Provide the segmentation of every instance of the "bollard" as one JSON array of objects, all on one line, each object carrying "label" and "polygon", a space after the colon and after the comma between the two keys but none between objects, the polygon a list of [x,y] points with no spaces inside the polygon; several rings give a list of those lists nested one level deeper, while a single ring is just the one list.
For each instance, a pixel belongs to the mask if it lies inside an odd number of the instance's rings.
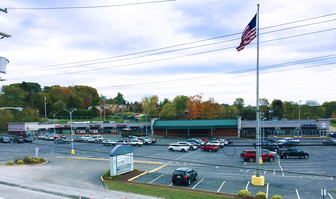
[{"label": "bollard", "polygon": [[90,199],[92,199],[92,194],[90,194]]},{"label": "bollard", "polygon": [[79,199],[81,199],[81,195],[79,195]]}]

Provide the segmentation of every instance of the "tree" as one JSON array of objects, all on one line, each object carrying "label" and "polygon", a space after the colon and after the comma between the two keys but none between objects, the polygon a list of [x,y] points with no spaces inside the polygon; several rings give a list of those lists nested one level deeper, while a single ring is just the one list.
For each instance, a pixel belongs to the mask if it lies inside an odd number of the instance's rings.
[{"label": "tree", "polygon": [[158,96],[156,95],[154,95],[150,97],[144,97],[141,102],[142,106],[144,112],[150,116],[148,117],[154,117],[158,116]]},{"label": "tree", "polygon": [[327,118],[333,117],[331,116],[334,114],[336,114],[336,101],[333,101],[329,102],[325,102],[321,105],[324,107],[325,111],[324,117]]},{"label": "tree", "polygon": [[169,120],[174,119],[175,115],[175,107],[173,103],[169,101],[170,102],[168,102],[164,104],[161,113],[160,111],[160,116],[162,119]]},{"label": "tree", "polygon": [[9,85],[7,86],[3,86],[2,92],[4,93],[4,94],[0,96],[0,98],[1,106],[18,107],[24,107],[26,98],[28,94],[27,93],[26,91],[25,91],[21,88],[15,85]]},{"label": "tree", "polygon": [[217,119],[218,117],[217,113],[218,113],[219,109],[218,111],[216,104],[212,98],[208,99],[210,100],[204,102],[201,104],[200,119]]},{"label": "tree", "polygon": [[233,104],[234,105],[237,107],[238,111],[238,113],[242,112],[244,108],[244,99],[240,98],[236,98]]},{"label": "tree", "polygon": [[174,113],[176,114],[177,118],[183,118],[188,107],[187,102],[189,99],[189,97],[182,95],[178,96],[176,96],[173,101],[174,109]]},{"label": "tree", "polygon": [[282,101],[278,99],[274,99],[272,102],[271,106],[273,110],[273,115],[274,117],[278,117],[278,119],[282,119],[284,114],[283,102]]},{"label": "tree", "polygon": [[113,99],[115,99],[115,103],[118,105],[125,105],[126,103],[126,102],[122,94],[118,92],[117,96]]},{"label": "tree", "polygon": [[164,98],[164,100],[162,101],[160,101],[159,106],[160,108],[164,108],[163,107],[166,103],[170,102],[168,98]]},{"label": "tree", "polygon": [[193,95],[195,96],[191,96],[187,102],[188,108],[188,118],[191,119],[200,119],[200,116],[202,108],[201,105],[203,101],[201,95]]}]

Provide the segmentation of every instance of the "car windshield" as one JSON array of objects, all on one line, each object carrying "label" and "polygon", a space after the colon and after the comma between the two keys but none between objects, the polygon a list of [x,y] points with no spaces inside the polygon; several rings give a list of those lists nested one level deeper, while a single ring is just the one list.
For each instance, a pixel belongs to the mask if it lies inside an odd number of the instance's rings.
[{"label": "car windshield", "polygon": [[174,171],[174,175],[185,175],[187,173],[185,171],[181,171],[177,170],[178,171]]}]

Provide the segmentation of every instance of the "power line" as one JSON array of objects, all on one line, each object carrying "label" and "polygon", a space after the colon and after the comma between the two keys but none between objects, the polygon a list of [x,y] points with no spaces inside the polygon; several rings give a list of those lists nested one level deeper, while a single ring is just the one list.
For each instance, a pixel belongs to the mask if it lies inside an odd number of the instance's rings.
[{"label": "power line", "polygon": [[177,0],[159,0],[161,1],[156,1],[142,2],[134,3],[120,4],[110,5],[92,6],[81,6],[65,7],[67,6],[61,7],[23,7],[8,7],[7,10],[55,10],[74,9],[87,9],[106,8],[115,7],[128,6],[139,5],[148,4],[159,3],[175,1]]},{"label": "power line", "polygon": [[[242,33],[233,33],[231,34],[225,35],[206,39],[174,45],[155,49],[144,51],[138,52],[122,55],[91,60],[75,62],[66,63],[62,64],[58,64],[46,66],[41,67],[25,68],[27,69],[16,70],[10,71],[12,72],[19,71],[20,73],[23,71],[36,69],[37,70],[55,70],[55,69],[55,68],[51,68],[49,67],[61,66],[65,66],[63,67],[58,67],[57,69],[68,68],[73,68],[85,66],[90,65],[106,63],[110,62],[125,61],[146,57],[163,54],[179,51],[187,50],[197,48],[215,45],[233,41],[237,40],[241,40],[238,38],[227,40],[206,44],[196,46],[188,47],[166,51],[138,56],[129,58],[127,57],[131,56],[148,53],[177,47],[193,44],[208,41],[215,40],[240,34]],[[330,20],[329,20],[296,26],[280,29],[267,32],[261,33],[261,35],[277,32],[291,29],[298,28],[330,22],[335,21],[336,19],[332,19]],[[123,58],[121,57],[126,57],[126,58],[114,60],[109,60],[110,59]],[[73,64],[79,64],[81,65],[70,66],[68,66]],[[296,23],[294,22],[290,22],[289,24]],[[92,63],[85,63],[87,62],[94,62]],[[282,26],[281,24],[276,27]],[[263,29],[268,29],[268,27],[267,27]],[[102,61],[104,60],[108,60],[110,61]],[[99,61],[101,62],[96,62]],[[83,63],[85,64],[80,64]]]},{"label": "power line", "polygon": [[[76,74],[86,72],[96,71],[101,70],[105,70],[114,68],[118,68],[122,67],[129,66],[144,64],[158,62],[181,58],[194,56],[204,54],[216,52],[234,48],[237,46],[230,46],[232,47],[228,47],[216,49],[205,51],[189,54],[172,57],[159,59],[155,60],[139,62],[130,64],[125,64],[109,67],[111,66],[105,67],[97,68],[79,71],[70,72],[66,72],[57,74],[44,75],[27,77],[17,78],[14,79],[20,79],[33,78],[40,77],[55,76],[69,74]],[[332,31],[336,30],[336,28],[330,28],[332,29],[328,29],[317,31],[306,33],[289,36],[268,40],[262,41],[259,43],[267,43],[269,42],[281,40],[293,38],[303,36],[320,33],[330,31]],[[249,45],[255,45],[255,43],[253,43]],[[81,65],[82,66],[86,64]]]}]

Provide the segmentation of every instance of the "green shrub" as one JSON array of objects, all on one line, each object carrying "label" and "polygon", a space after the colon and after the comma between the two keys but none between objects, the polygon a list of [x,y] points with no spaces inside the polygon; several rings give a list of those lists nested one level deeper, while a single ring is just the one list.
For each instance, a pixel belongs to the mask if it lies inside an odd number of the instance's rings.
[{"label": "green shrub", "polygon": [[246,196],[251,196],[250,192],[249,192],[246,190],[241,190],[238,192],[238,196],[242,198]]},{"label": "green shrub", "polygon": [[133,169],[133,171],[137,172],[141,170],[138,169],[137,168]]},{"label": "green shrub", "polygon": [[266,194],[264,192],[260,192],[260,190],[255,196],[255,198],[266,199]]},{"label": "green shrub", "polygon": [[31,163],[32,159],[31,157],[24,157],[23,160],[23,162],[27,164],[27,163]]},{"label": "green shrub", "polygon": [[120,175],[115,175],[114,177],[113,175],[111,179],[114,180],[121,180],[123,177]]},{"label": "green shrub", "polygon": [[282,197],[278,195],[275,195],[270,198],[272,199],[282,199]]},{"label": "green shrub", "polygon": [[13,161],[9,161],[5,164],[8,165],[14,165],[14,162]]},{"label": "green shrub", "polygon": [[110,170],[109,170],[102,175],[103,179],[108,179],[110,176]]},{"label": "green shrub", "polygon": [[20,159],[19,160],[18,159],[16,163],[19,165],[25,164],[24,163],[24,161]]},{"label": "green shrub", "polygon": [[42,163],[47,161],[43,158],[39,158],[39,162]]},{"label": "green shrub", "polygon": [[32,164],[36,164],[40,163],[39,159],[37,158],[32,158],[31,161]]}]

